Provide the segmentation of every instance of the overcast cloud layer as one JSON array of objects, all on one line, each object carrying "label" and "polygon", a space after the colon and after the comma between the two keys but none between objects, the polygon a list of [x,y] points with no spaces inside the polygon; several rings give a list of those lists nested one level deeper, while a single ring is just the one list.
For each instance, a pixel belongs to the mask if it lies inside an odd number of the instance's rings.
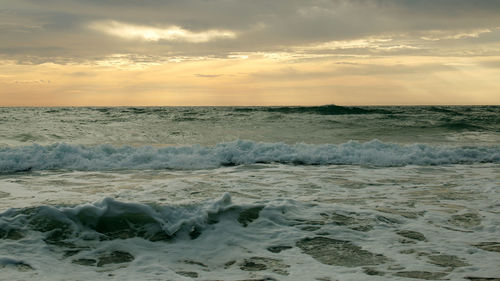
[{"label": "overcast cloud layer", "polygon": [[499,55],[500,0],[314,0],[310,1],[288,0],[255,0],[251,1],[205,0],[172,0],[168,1],[152,0],[139,1],[121,0],[0,0],[0,54],[5,58],[14,58],[21,61],[38,63],[52,60],[61,62],[99,59],[114,54],[123,54],[149,56],[209,56],[222,57],[241,52],[284,52],[307,54],[350,54],[363,55],[383,52],[390,55],[409,54]]}]

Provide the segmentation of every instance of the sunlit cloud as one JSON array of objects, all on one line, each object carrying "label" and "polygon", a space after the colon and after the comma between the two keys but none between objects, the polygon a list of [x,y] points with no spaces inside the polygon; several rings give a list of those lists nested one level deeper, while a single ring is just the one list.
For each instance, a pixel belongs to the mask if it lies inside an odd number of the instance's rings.
[{"label": "sunlit cloud", "polygon": [[390,38],[367,38],[365,39],[361,39],[345,41],[332,41],[316,45],[317,46],[311,46],[308,48],[313,49],[348,49],[371,48],[378,48],[382,45],[393,40]]},{"label": "sunlit cloud", "polygon": [[295,47],[295,51],[310,51],[333,50],[339,50],[362,49],[370,49],[376,51],[388,51],[396,49],[419,49],[419,47],[411,45],[407,43],[387,37],[372,37],[370,38],[364,38],[352,40],[331,41],[317,44],[312,44],[304,46],[299,46]]},{"label": "sunlit cloud", "polygon": [[90,28],[110,35],[126,39],[150,41],[158,41],[162,40],[171,41],[181,41],[195,43],[202,43],[220,39],[232,39],[236,38],[236,34],[232,31],[212,29],[201,32],[195,32],[187,30],[175,25],[163,28],[129,24],[116,21],[101,21],[97,22],[94,22],[89,25]]},{"label": "sunlit cloud", "polygon": [[[97,60],[88,61],[80,65],[104,67],[108,67],[123,70],[143,70],[151,67],[169,64],[172,63],[181,63],[201,61],[224,60],[222,57],[206,56],[156,56],[140,55],[128,53],[115,53]],[[230,59],[245,59],[249,56],[236,55]]]},{"label": "sunlit cloud", "polygon": [[249,58],[249,56],[245,54],[236,54],[234,53],[227,56],[228,59],[239,59],[244,60]]},{"label": "sunlit cloud", "polygon": [[438,30],[427,31],[424,35],[420,37],[420,39],[429,41],[450,40],[454,40],[470,38],[477,38],[481,35],[483,34],[492,32],[492,30],[490,29],[477,29],[479,30],[462,31],[458,31],[454,32],[450,31]]}]

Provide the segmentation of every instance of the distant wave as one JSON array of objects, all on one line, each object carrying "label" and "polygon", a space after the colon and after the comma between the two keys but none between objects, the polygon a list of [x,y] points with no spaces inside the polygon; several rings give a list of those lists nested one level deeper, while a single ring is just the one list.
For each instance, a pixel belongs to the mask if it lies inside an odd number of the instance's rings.
[{"label": "distant wave", "polygon": [[274,112],[286,114],[299,114],[304,113],[308,114],[331,115],[368,114],[387,114],[392,112],[382,109],[354,107],[347,106],[327,105],[322,106],[296,106],[274,107],[260,107],[238,108],[233,109],[236,111],[242,111],[246,112],[251,111],[259,111]]},{"label": "distant wave", "polygon": [[[379,108],[367,107],[344,106],[332,105],[323,105],[319,106],[267,106],[245,107],[213,107],[213,109],[217,109],[239,112],[276,112],[286,114],[298,114],[303,113],[308,114],[331,115],[358,114],[388,114],[392,112],[388,108],[384,109]],[[160,115],[172,113],[172,108],[168,107],[141,107],[99,108],[93,108],[89,107],[88,109],[107,114],[113,113],[130,114],[134,115],[137,114],[149,114]],[[192,115],[195,120],[198,114],[205,115],[196,107],[185,107],[180,110],[180,113]],[[47,113],[61,113],[68,110],[68,108],[52,108],[44,112]],[[207,107],[204,109],[208,109],[211,107]],[[179,108],[175,111],[179,112]]]},{"label": "distant wave", "polygon": [[437,127],[455,131],[487,131],[488,129],[478,125],[470,124],[466,122],[448,122],[440,125]]},{"label": "distant wave", "polygon": [[130,170],[153,169],[169,169],[188,170],[214,168],[225,166],[259,163],[277,163],[299,165],[362,165],[385,166],[462,164],[477,163],[500,163],[500,146],[478,147],[450,147],[432,146],[424,144],[402,145],[391,143],[386,143],[375,140],[364,143],[353,141],[338,145],[330,144],[319,145],[301,144],[290,145],[283,143],[268,143],[240,140],[231,142],[220,143],[214,146],[171,146],[159,148],[149,146],[137,147],[126,146],[116,147],[110,145],[88,146],[66,144],[62,143],[45,146],[35,144],[27,146],[0,148],[0,173],[9,173],[22,171],[67,169],[72,170]]}]

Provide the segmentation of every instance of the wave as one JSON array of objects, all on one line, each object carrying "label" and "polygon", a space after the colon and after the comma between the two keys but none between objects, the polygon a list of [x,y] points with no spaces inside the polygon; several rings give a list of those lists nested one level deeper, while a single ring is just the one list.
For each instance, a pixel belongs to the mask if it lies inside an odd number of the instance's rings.
[{"label": "wave", "polygon": [[342,106],[332,105],[324,105],[322,106],[296,106],[274,107],[267,107],[235,108],[234,111],[247,112],[256,111],[260,111],[273,112],[285,114],[301,114],[303,113],[308,114],[331,115],[338,115],[371,114],[386,114],[391,112],[383,109],[375,108],[367,108]]},{"label": "wave", "polygon": [[367,165],[384,167],[389,166],[467,164],[478,163],[500,163],[500,146],[480,146],[456,147],[432,146],[425,144],[402,145],[391,143],[386,143],[375,140],[364,143],[353,141],[338,145],[330,144],[317,145],[305,144],[266,143],[260,142],[239,140],[231,142],[220,143],[214,146],[171,146],[158,148],[149,146],[135,147],[128,146],[116,147],[109,145],[90,146],[66,144],[62,143],[45,146],[35,144],[27,146],[0,148],[0,173],[8,173],[37,170],[52,170],[61,169],[95,171],[108,170],[174,169],[181,170],[207,169],[228,166],[259,163],[276,163],[298,165]]},{"label": "wave", "polygon": [[243,227],[247,226],[259,217],[260,212],[266,205],[237,205],[232,203],[230,195],[226,193],[220,199],[209,202],[189,205],[164,205],[119,202],[112,198],[106,198],[98,202],[70,207],[61,207],[45,205],[21,209],[10,209],[0,214],[0,239],[20,240],[34,231],[43,233],[44,239],[47,243],[61,243],[61,241],[70,241],[75,238],[80,238],[86,240],[101,240],[124,239],[138,237],[154,241],[169,240],[178,237],[189,237],[195,240],[207,226],[218,223],[222,219],[232,219]]},{"label": "wave", "polygon": [[463,122],[447,122],[437,127],[442,128],[454,131],[488,131],[488,129],[484,127],[477,125],[472,124],[465,122],[461,121]]}]

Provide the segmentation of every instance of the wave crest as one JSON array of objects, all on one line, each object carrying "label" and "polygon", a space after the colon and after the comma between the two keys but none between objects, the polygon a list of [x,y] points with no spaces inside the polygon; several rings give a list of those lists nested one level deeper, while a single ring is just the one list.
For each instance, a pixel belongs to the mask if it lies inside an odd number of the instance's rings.
[{"label": "wave crest", "polygon": [[111,198],[106,198],[98,202],[70,207],[41,206],[21,209],[12,209],[0,214],[0,238],[17,240],[22,238],[29,232],[36,231],[44,234],[44,240],[49,243],[58,243],[76,238],[82,238],[86,240],[100,239],[98,240],[122,239],[139,237],[153,241],[169,240],[179,235],[188,235],[193,239],[197,238],[208,225],[217,223],[220,219],[228,217],[234,219],[244,227],[259,217],[259,213],[266,206],[262,205],[238,205],[232,204],[230,195],[226,193],[219,200],[197,204],[176,206],[172,205],[159,206],[161,205],[121,202]]},{"label": "wave crest", "polygon": [[364,143],[353,141],[338,145],[330,144],[318,145],[300,144],[290,145],[283,143],[268,143],[238,140],[232,142],[220,143],[214,146],[208,147],[198,145],[188,146],[173,146],[158,148],[149,146],[137,147],[126,146],[116,147],[110,145],[88,146],[64,144],[64,143],[42,146],[37,144],[19,147],[6,147],[0,149],[0,172],[7,173],[35,170],[49,170],[60,169],[100,171],[105,170],[177,169],[181,170],[214,168],[225,166],[259,163],[275,163],[305,165],[361,165],[384,166],[465,164],[478,163],[500,163],[500,146],[454,147],[431,146],[425,144],[403,145],[381,142],[377,140]]}]

